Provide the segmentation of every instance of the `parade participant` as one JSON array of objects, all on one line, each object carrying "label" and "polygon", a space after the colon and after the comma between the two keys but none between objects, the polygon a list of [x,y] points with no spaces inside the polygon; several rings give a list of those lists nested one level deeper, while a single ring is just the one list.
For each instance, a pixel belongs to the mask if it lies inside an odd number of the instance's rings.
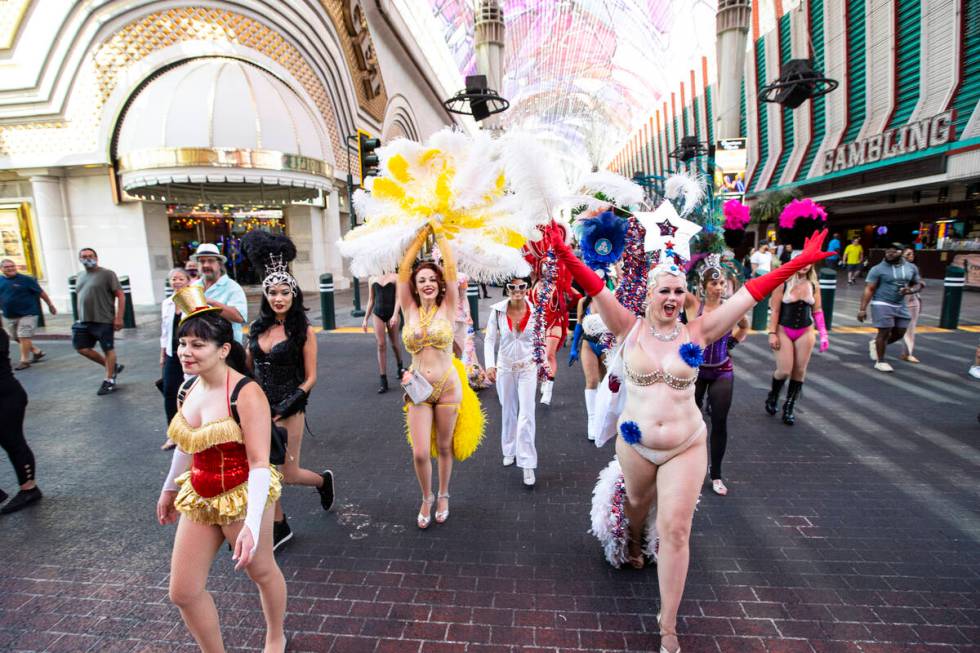
[{"label": "parade participant", "polygon": [[[43,496],[35,480],[36,471],[35,457],[24,436],[23,427],[28,398],[24,389],[12,373],[10,357],[10,341],[0,322],[0,414],[3,418],[0,422],[0,444],[6,453],[15,470],[20,490],[10,501],[0,509],[0,514],[9,514],[20,510],[40,500]],[[7,500],[8,495],[0,488],[0,504]]]},{"label": "parade participant", "polygon": [[[709,472],[713,491],[720,496],[727,496],[728,490],[722,478],[722,462],[726,451],[728,438],[727,419],[732,402],[734,369],[729,349],[734,343],[739,342],[747,335],[749,327],[748,319],[743,315],[736,324],[734,331],[729,331],[705,348],[695,387],[695,402],[701,410],[706,395],[709,401],[711,424],[709,443],[710,461]],[[709,255],[707,264],[700,273],[702,299],[699,303],[697,316],[709,314],[721,307],[729,288],[729,277],[716,255]]]},{"label": "parade participant", "polygon": [[[162,374],[165,413],[168,425],[172,421],[177,409],[177,394],[180,386],[184,381],[183,373],[177,353],[177,335],[179,322],[182,316],[176,309],[176,305],[172,296],[164,299],[161,305],[161,314],[160,363]],[[190,283],[190,278],[184,269],[178,267],[171,270],[169,274],[169,281],[174,293],[178,292]],[[160,449],[169,450],[175,446],[168,437]]]},{"label": "parade participant", "polygon": [[571,347],[570,365],[573,361],[573,357],[577,357],[581,362],[585,383],[584,397],[587,415],[587,438],[591,441],[596,440],[596,398],[600,381],[606,374],[604,355],[609,349],[612,337],[599,314],[592,311],[592,297],[585,296],[578,302],[577,313],[577,323]]},{"label": "parade participant", "polygon": [[[924,282],[920,277],[920,283],[918,287],[911,290],[906,296],[906,304],[909,311],[910,317],[909,325],[903,338],[905,352],[900,355],[900,359],[907,362],[915,364],[921,362],[913,354],[915,339],[915,331],[921,310],[921,291],[925,286]],[[906,247],[902,254],[903,258],[908,262],[914,264],[915,260],[915,249]]]},{"label": "parade participant", "polygon": [[[561,239],[552,238],[553,249],[588,296],[593,296],[596,309],[622,345],[622,366],[626,393],[624,409],[620,417],[616,451],[624,483],[626,528],[617,535],[611,531],[604,537],[626,536],[626,556],[632,567],[644,567],[644,551],[652,551],[652,541],[645,550],[643,540],[647,520],[655,503],[655,527],[659,535],[658,574],[661,603],[660,622],[662,650],[675,653],[680,649],[676,631],[677,610],[682,596],[689,562],[688,544],[694,509],[699,496],[707,457],[705,439],[706,427],[694,401],[694,387],[704,345],[718,340],[738,322],[751,307],[798,270],[823,259],[826,253],[819,252],[827,233],[823,232],[809,239],[804,249],[795,259],[768,274],[752,279],[729,300],[685,326],[677,321],[687,293],[684,269],[668,256],[649,275],[646,316],[640,319],[620,304],[598,276],[577,259]],[[677,232],[670,220],[657,224],[664,230]]]},{"label": "parade participant", "polygon": [[[92,248],[84,248],[79,251],[79,259],[85,269],[77,275],[76,287],[79,321],[72,325],[72,343],[75,350],[84,357],[105,368],[106,376],[96,394],[102,396],[115,391],[117,375],[124,370],[124,365],[118,364],[114,343],[114,332],[122,329],[125,300],[125,295],[114,271],[98,266],[98,254]],[[97,341],[104,354],[99,354],[93,348]]]},{"label": "parade participant", "polygon": [[802,390],[805,376],[815,342],[813,324],[819,333],[819,352],[825,352],[829,347],[829,339],[822,308],[822,301],[815,267],[807,266],[800,269],[781,286],[774,291],[770,300],[771,318],[769,333],[769,345],[776,357],[776,369],[772,377],[771,388],[765,403],[765,410],[771,415],[776,415],[780,394],[783,386],[789,377],[789,386],[782,413],[782,421],[789,426],[795,423],[794,408]]},{"label": "parade participant", "polygon": [[874,363],[874,369],[883,372],[894,372],[892,366],[883,360],[887,345],[903,339],[911,319],[905,296],[921,290],[922,285],[917,266],[901,257],[904,246],[899,243],[890,243],[885,250],[884,259],[869,270],[857,317],[858,321],[863,322],[867,319],[867,310],[870,303],[873,326],[877,329],[877,337],[869,342],[869,355]]},{"label": "parade participant", "polygon": [[227,275],[224,265],[227,260],[216,245],[209,243],[201,243],[190,259],[200,266],[201,277],[193,283],[202,286],[209,305],[220,309],[222,316],[233,324],[236,342],[243,343],[243,325],[248,318],[247,299],[244,291],[238,283]]},{"label": "parade participant", "polygon": [[271,552],[273,511],[265,509],[280,496],[281,476],[269,463],[271,418],[268,401],[260,387],[246,376],[244,350],[235,340],[232,324],[217,313],[222,309],[208,305],[200,287],[191,285],[173,296],[183,316],[178,333],[178,353],[184,372],[191,377],[181,387],[177,413],[167,433],[177,445],[156,509],[159,524],[178,522],[171,562],[169,596],[202,651],[224,651],[216,606],[206,587],[209,571],[222,542],[234,543],[235,570],[245,570],[258,588],[266,624],[264,653],[281,653],[287,644],[283,630],[287,586]]},{"label": "parade participant", "polygon": [[569,319],[569,305],[577,303],[579,296],[571,286],[571,278],[560,266],[553,290],[548,297],[544,297],[542,291],[543,283],[539,279],[530,291],[530,301],[536,305],[543,303],[545,312],[545,332],[546,380],[541,383],[541,395],[540,402],[544,405],[550,405],[557,371],[557,351],[563,346],[568,333]]},{"label": "parade participant", "polygon": [[[317,380],[317,339],[307,317],[302,292],[287,266],[296,256],[295,246],[287,236],[276,236],[261,230],[252,230],[242,240],[242,246],[254,269],[265,271],[259,317],[250,326],[246,351],[246,362],[269,401],[274,421],[287,429],[286,458],[280,467],[284,484],[309,486],[317,489],[323,510],[329,511],[334,501],[334,479],[332,471],[328,469],[319,474],[300,466],[301,447],[305,426],[305,410],[310,393]],[[292,538],[293,534],[281,506],[281,502],[276,502],[273,535],[274,551]]]},{"label": "parade participant", "polygon": [[389,388],[387,374],[387,351],[386,338],[390,343],[397,362],[397,372],[399,379],[404,371],[398,336],[398,330],[400,314],[396,292],[397,275],[393,273],[369,277],[369,291],[366,312],[362,325],[362,331],[367,332],[369,320],[372,324],[376,340],[377,356],[380,378],[379,394],[387,392]]},{"label": "parade participant", "polygon": [[[534,309],[527,297],[529,278],[514,277],[505,284],[509,299],[493,304],[488,317],[484,348],[486,371],[490,381],[495,382],[501,406],[501,441],[504,467],[515,464],[523,470],[523,484],[531,489],[536,483],[537,452],[535,441],[535,395],[537,383],[537,372],[533,357],[533,339],[529,319]],[[499,356],[495,355],[499,339]]]},{"label": "parade participant", "polygon": [[53,303],[34,277],[17,272],[17,265],[13,260],[5,259],[0,262],[0,309],[11,324],[11,335],[20,345],[20,361],[14,369],[19,371],[26,369],[43,358],[45,353],[33,345],[32,341],[40,315],[40,300],[46,303],[51,314],[56,316],[57,310]]},{"label": "parade participant", "polygon": [[[412,356],[412,363],[401,379],[407,391],[406,404],[407,422],[413,450],[413,462],[423,496],[417,519],[419,529],[427,529],[432,519],[433,503],[437,501],[434,518],[437,523],[444,523],[449,517],[449,487],[454,455],[460,460],[471,454],[482,437],[483,420],[478,401],[468,384],[462,363],[452,357],[453,335],[452,319],[455,314],[458,289],[455,262],[447,239],[438,223],[432,222],[421,229],[403,257],[398,274],[398,300],[405,316],[402,338],[406,349]],[[434,234],[441,253],[444,267],[424,261],[413,269],[416,258],[430,232]],[[438,459],[438,496],[432,494],[432,454]],[[413,388],[429,390],[427,396],[412,396]]]}]

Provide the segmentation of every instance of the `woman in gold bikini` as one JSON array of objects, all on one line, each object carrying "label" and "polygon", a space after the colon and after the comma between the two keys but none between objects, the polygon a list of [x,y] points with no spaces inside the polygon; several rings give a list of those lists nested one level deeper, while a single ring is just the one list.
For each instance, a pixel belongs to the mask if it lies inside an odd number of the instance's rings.
[{"label": "woman in gold bikini", "polygon": [[656,532],[660,539],[657,557],[660,604],[661,653],[679,653],[680,647],[676,632],[677,612],[684,588],[689,561],[689,539],[693,515],[704,479],[707,463],[706,426],[694,400],[695,385],[703,347],[721,337],[755,304],[799,269],[830,255],[820,250],[826,232],[811,239],[798,257],[767,275],[752,280],[716,310],[683,324],[678,320],[687,293],[686,272],[671,259],[657,266],[648,277],[646,318],[639,319],[620,304],[598,276],[576,257],[560,238],[552,238],[554,252],[593,301],[603,321],[623,345],[622,351],[626,401],[619,423],[616,451],[625,486],[624,514],[628,520],[627,560],[633,567],[642,568],[645,563],[643,541],[647,518],[655,504]]},{"label": "woman in gold bikini", "polygon": [[[415,404],[406,397],[407,421],[415,469],[422,492],[422,503],[417,518],[417,526],[423,530],[431,524],[433,504],[437,501],[434,518],[437,523],[444,523],[449,517],[449,486],[454,456],[461,460],[471,454],[482,437],[483,417],[474,393],[465,382],[465,371],[453,355],[453,321],[458,298],[457,274],[452,252],[441,226],[433,222],[421,229],[405,254],[398,272],[397,293],[405,318],[402,338],[406,349],[412,356],[411,366],[401,380],[407,384],[415,374],[421,376],[432,386],[431,395]],[[413,269],[413,265],[429,234],[433,234],[442,256],[443,268],[431,262],[423,262]],[[430,456],[438,458],[438,495],[432,493],[432,467]]]}]

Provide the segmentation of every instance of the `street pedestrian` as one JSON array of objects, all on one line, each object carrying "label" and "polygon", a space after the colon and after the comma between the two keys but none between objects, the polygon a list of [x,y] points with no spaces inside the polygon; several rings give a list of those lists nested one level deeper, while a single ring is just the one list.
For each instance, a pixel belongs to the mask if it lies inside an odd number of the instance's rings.
[{"label": "street pedestrian", "polygon": [[848,284],[853,285],[862,268],[864,261],[864,250],[860,243],[860,237],[855,237],[845,249],[843,254],[845,266],[847,271]]},{"label": "street pedestrian", "polygon": [[[645,317],[639,318],[619,303],[600,277],[578,260],[561,238],[552,237],[552,249],[588,295],[592,296],[602,319],[623,345],[621,362],[626,392],[616,445],[616,457],[610,467],[621,466],[622,475],[602,473],[594,497],[623,497],[608,486],[621,484],[626,494],[623,509],[627,523],[625,559],[637,569],[645,566],[645,552],[656,555],[661,609],[658,615],[662,650],[675,653],[680,649],[676,628],[677,612],[681,601],[689,563],[689,543],[693,514],[700,492],[707,460],[706,426],[694,400],[694,388],[705,345],[719,339],[739,321],[750,308],[802,268],[822,260],[827,253],[819,251],[826,236],[825,230],[809,239],[799,256],[767,275],[751,279],[732,298],[713,311],[682,325],[678,320],[687,296],[686,274],[682,266],[661,252],[662,262],[649,273]],[[623,535],[621,530],[607,529],[600,538],[608,555]],[[656,530],[644,548],[643,537],[653,508]],[[595,513],[613,509],[593,506],[593,533],[597,522]]]},{"label": "street pedestrian", "polygon": [[[300,466],[301,447],[305,426],[305,410],[310,393],[317,381],[317,348],[316,335],[306,315],[302,292],[295,278],[288,272],[287,265],[296,255],[295,246],[287,236],[276,236],[255,229],[243,238],[242,246],[256,270],[264,270],[263,291],[258,318],[250,326],[246,356],[247,364],[269,401],[275,422],[287,429],[286,458],[280,469],[285,484],[314,487],[318,492],[322,509],[328,512],[334,503],[334,475],[328,468],[319,474]],[[277,500],[273,530],[273,550],[277,549],[294,537],[285,514]]]},{"label": "street pedestrian", "polygon": [[201,243],[191,258],[200,268],[201,277],[192,283],[202,286],[209,305],[221,309],[221,315],[232,323],[236,341],[243,344],[243,325],[247,319],[247,298],[241,286],[227,275],[225,267],[227,257],[221,253],[216,245],[209,243]]},{"label": "street pedestrian", "polygon": [[453,350],[456,357],[463,360],[469,331],[472,322],[467,294],[469,282],[468,276],[459,272],[457,286],[458,286],[457,301],[453,324],[454,330],[454,343]]},{"label": "street pedestrian", "polygon": [[185,262],[183,266],[188,276],[192,282],[198,280],[200,274],[198,265],[197,261],[191,258]]},{"label": "street pedestrian", "polygon": [[837,268],[840,261],[841,247],[840,234],[835,232],[827,245],[827,251],[832,253],[833,255],[827,258],[824,262],[825,267],[833,269]]},{"label": "street pedestrian", "polygon": [[872,324],[877,330],[876,338],[869,341],[869,355],[874,364],[875,369],[882,372],[894,372],[892,366],[884,361],[886,346],[903,338],[912,318],[906,303],[907,295],[921,290],[922,284],[917,266],[901,256],[904,246],[900,243],[891,243],[886,247],[884,259],[868,272],[857,318],[861,322],[866,321],[869,303],[871,308]]},{"label": "street pedestrian", "polygon": [[[537,368],[533,358],[533,329],[529,322],[534,308],[528,298],[529,278],[513,277],[505,285],[509,298],[493,305],[488,316],[484,350],[486,369],[489,380],[495,383],[501,407],[501,441],[504,466],[516,465],[523,470],[523,484],[532,489],[536,483],[537,453],[535,439],[535,397],[537,385]],[[496,350],[499,340],[499,357]]]},{"label": "street pedestrian", "polygon": [[[177,412],[177,393],[184,379],[183,371],[177,353],[177,338],[178,326],[182,316],[178,310],[172,296],[163,300],[161,307],[160,363],[162,375],[165,414],[168,426]],[[175,294],[190,284],[190,278],[183,268],[178,267],[171,270],[168,277],[172,289]],[[168,437],[160,449],[168,450],[176,446]]]},{"label": "street pedestrian", "polygon": [[970,367],[968,371],[969,375],[974,378],[980,380],[980,345],[979,343],[975,350],[975,355],[973,364]]},{"label": "street pedestrian", "polygon": [[[707,395],[710,411],[711,425],[709,441],[710,464],[709,471],[713,493],[725,497],[729,491],[722,478],[722,463],[727,447],[728,432],[727,419],[733,397],[734,369],[729,349],[747,336],[749,325],[747,318],[743,315],[736,324],[734,330],[726,333],[716,341],[706,346],[695,386],[695,403],[701,410]],[[707,315],[721,307],[730,283],[729,276],[719,263],[710,262],[701,272],[701,296],[697,316]]]},{"label": "street pedestrian", "polygon": [[[0,509],[0,514],[9,514],[20,510],[36,502],[42,498],[41,490],[37,487],[35,457],[25,438],[23,428],[28,398],[24,389],[14,376],[11,369],[10,352],[10,340],[0,321],[0,415],[4,416],[0,422],[0,444],[6,453],[15,470],[20,490],[10,501]],[[0,488],[0,503],[6,502],[8,495]]]},{"label": "street pedestrian", "polygon": [[[116,390],[116,377],[124,370],[124,365],[118,363],[114,343],[115,331],[122,330],[125,301],[125,296],[120,283],[114,271],[98,266],[98,254],[91,248],[82,248],[79,252],[79,260],[85,269],[77,275],[76,287],[79,321],[72,325],[72,343],[75,350],[84,357],[104,367],[106,376],[96,394],[103,396]],[[97,341],[103,353],[99,354],[94,348]]]},{"label": "street pedestrian", "polygon": [[171,560],[169,598],[179,609],[187,627],[202,651],[225,651],[216,606],[206,587],[210,568],[223,542],[234,543],[233,556],[236,570],[245,570],[258,588],[266,624],[265,653],[285,651],[286,640],[283,628],[287,596],[284,578],[272,554],[272,510],[265,509],[277,500],[281,491],[281,474],[270,465],[271,419],[268,400],[259,386],[246,376],[244,348],[235,340],[232,324],[219,314],[220,308],[208,306],[199,286],[189,286],[174,297],[183,316],[178,332],[178,355],[188,379],[181,388],[177,413],[167,432],[177,446],[155,510],[159,524],[177,523]]},{"label": "street pedestrian", "polygon": [[0,278],[0,309],[9,322],[13,339],[19,343],[20,353],[19,362],[14,369],[19,371],[26,369],[43,358],[45,353],[31,343],[40,315],[40,300],[46,303],[52,316],[57,314],[56,308],[45,291],[41,288],[34,277],[24,274],[18,273],[16,263],[8,258],[0,261],[1,274]]},{"label": "street pedestrian", "polygon": [[369,287],[366,311],[361,330],[367,333],[369,321],[373,327],[376,342],[377,356],[380,378],[379,394],[387,392],[389,388],[387,373],[387,342],[389,342],[397,362],[397,378],[400,379],[405,369],[403,365],[400,345],[398,341],[400,312],[396,292],[397,274],[392,273],[369,278]]},{"label": "street pedestrian", "polygon": [[597,312],[592,311],[592,297],[586,296],[579,300],[577,308],[577,322],[572,343],[569,364],[573,363],[575,358],[580,359],[585,381],[584,398],[587,416],[587,438],[591,441],[595,441],[597,425],[596,401],[599,383],[606,374],[604,356],[612,343],[613,337]]},{"label": "street pedestrian", "polygon": [[787,263],[792,257],[793,253],[793,247],[791,243],[787,243],[783,245],[778,257],[780,265]]},{"label": "street pedestrian", "polygon": [[769,333],[769,345],[776,357],[776,369],[773,374],[770,391],[765,402],[765,411],[775,416],[782,387],[789,377],[789,386],[782,413],[782,420],[787,426],[795,423],[795,405],[801,393],[815,341],[814,323],[819,334],[819,352],[825,352],[829,347],[829,338],[822,309],[822,299],[818,289],[818,280],[815,266],[809,265],[800,269],[781,286],[775,289],[770,299],[771,319]]},{"label": "street pedestrian", "polygon": [[[900,355],[900,359],[910,363],[916,364],[920,362],[913,354],[915,339],[915,331],[921,310],[921,291],[925,286],[925,282],[920,277],[920,283],[918,287],[911,290],[905,297],[910,316],[909,325],[903,338],[903,342],[905,350],[903,354]],[[908,262],[914,264],[915,262],[915,249],[906,247],[902,254],[903,258]]]},{"label": "street pedestrian", "polygon": [[[451,355],[454,339],[453,324],[458,296],[457,274],[451,249],[440,224],[432,222],[422,228],[405,253],[399,269],[397,290],[399,303],[405,317],[402,339],[406,349],[412,356],[412,364],[400,380],[406,391],[406,414],[413,453],[414,467],[422,493],[422,503],[417,516],[417,528],[426,529],[431,524],[433,504],[437,501],[434,518],[437,523],[444,523],[449,517],[449,486],[454,456],[459,460],[465,459],[475,450],[483,435],[484,422],[478,399],[468,383],[464,366]],[[413,269],[416,258],[430,231],[434,235],[442,256],[443,268],[431,262],[423,262]],[[432,494],[432,468],[430,456],[438,458],[438,496]]]},{"label": "street pedestrian", "polygon": [[755,252],[750,256],[751,276],[755,277],[770,272],[772,268],[773,255],[770,250],[770,246],[767,242],[763,242]]}]

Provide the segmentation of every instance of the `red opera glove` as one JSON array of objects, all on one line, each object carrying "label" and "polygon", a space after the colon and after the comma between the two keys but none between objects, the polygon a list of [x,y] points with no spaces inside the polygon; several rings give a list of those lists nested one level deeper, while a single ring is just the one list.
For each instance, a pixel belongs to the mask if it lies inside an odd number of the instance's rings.
[{"label": "red opera glove", "polygon": [[560,234],[555,230],[550,233],[550,240],[551,246],[557,257],[564,265],[574,279],[590,297],[600,293],[605,287],[603,280],[579,259],[574,254],[564,241]]},{"label": "red opera glove", "polygon": [[819,351],[822,353],[828,350],[830,343],[824,315],[823,311],[818,311],[813,314],[814,321],[819,334]]},{"label": "red opera glove", "polygon": [[834,254],[832,252],[820,251],[828,231],[825,229],[806,239],[804,248],[799,255],[775,270],[764,275],[750,280],[744,286],[757,302],[763,299],[797,272],[805,267],[816,263]]}]

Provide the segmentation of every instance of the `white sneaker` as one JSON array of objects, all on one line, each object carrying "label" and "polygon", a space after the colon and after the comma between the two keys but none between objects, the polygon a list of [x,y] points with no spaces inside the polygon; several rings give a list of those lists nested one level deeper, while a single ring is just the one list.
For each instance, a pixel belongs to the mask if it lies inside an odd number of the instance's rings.
[{"label": "white sneaker", "polygon": [[534,470],[529,468],[523,468],[523,481],[524,485],[528,487],[532,487],[535,485],[536,481]]},{"label": "white sneaker", "polygon": [[969,371],[969,375],[976,379],[980,379],[980,365],[975,365],[970,367]]},{"label": "white sneaker", "polygon": [[886,362],[879,361],[874,364],[874,369],[881,372],[893,372],[894,370],[892,366]]},{"label": "white sneaker", "polygon": [[515,457],[513,456],[504,456],[502,462],[503,466],[510,466],[514,464],[515,462]]},{"label": "white sneaker", "polygon": [[541,396],[540,403],[544,405],[550,405],[552,396],[554,381],[550,380],[542,382],[541,387]]},{"label": "white sneaker", "polygon": [[878,359],[876,345],[876,340],[873,339],[869,341],[869,357],[873,362],[877,362]]}]

